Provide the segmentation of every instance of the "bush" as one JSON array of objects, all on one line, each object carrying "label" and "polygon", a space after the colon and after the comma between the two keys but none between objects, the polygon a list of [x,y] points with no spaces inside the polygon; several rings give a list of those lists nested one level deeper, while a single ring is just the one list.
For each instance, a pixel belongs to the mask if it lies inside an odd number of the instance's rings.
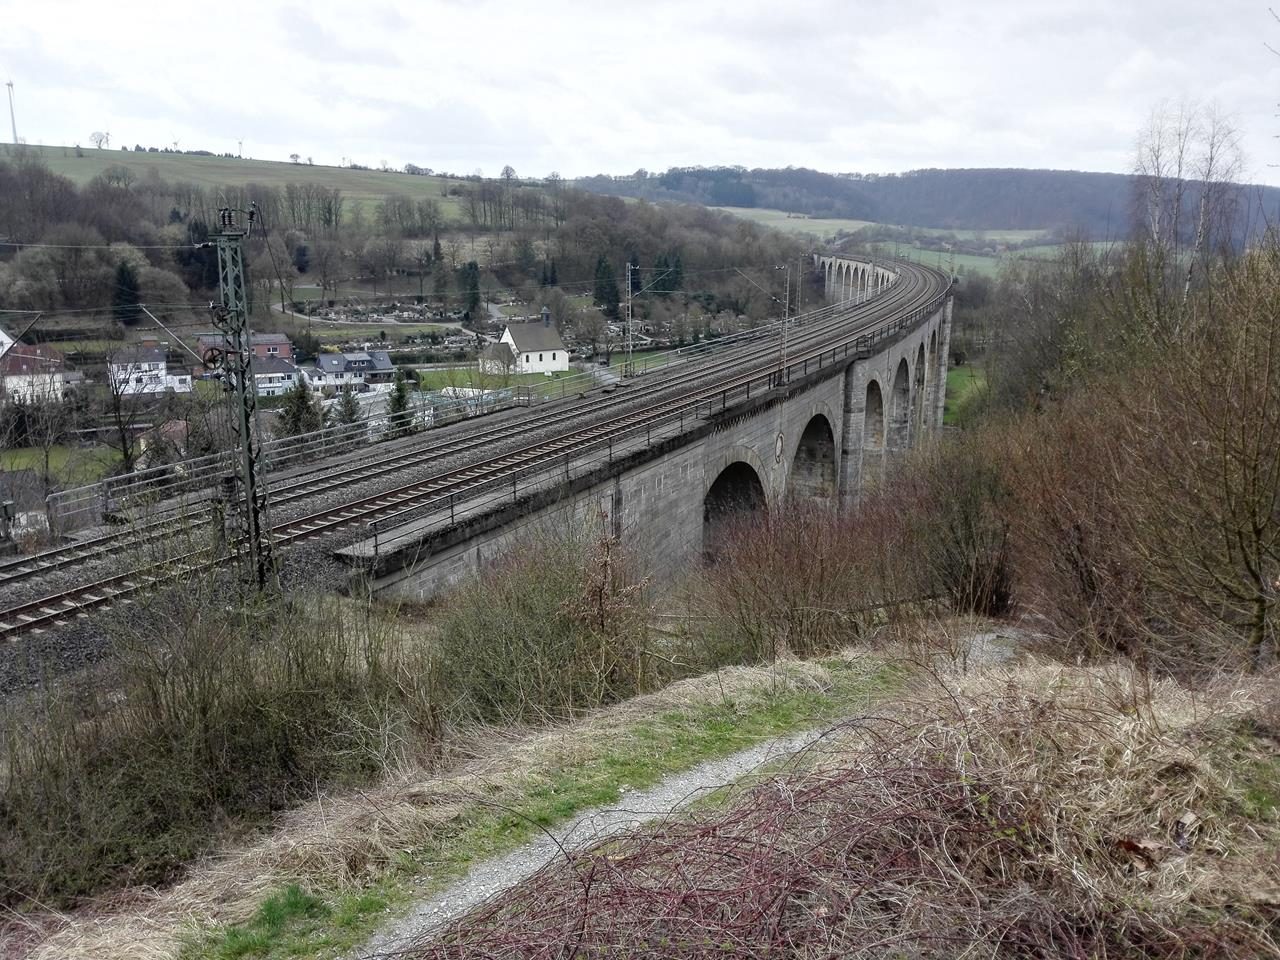
[{"label": "bush", "polygon": [[645,580],[639,578],[614,537],[580,528],[561,530],[542,529],[528,536],[491,569],[461,587],[447,602],[440,621],[440,655],[443,687],[458,699],[454,705],[462,717],[484,721],[526,721],[568,717],[584,709],[623,699],[656,686],[660,680],[656,660],[645,647],[650,609]]},{"label": "bush", "polygon": [[699,589],[707,617],[706,632],[690,655],[703,658],[704,669],[730,663],[760,663],[787,655],[807,657],[831,651],[859,639],[885,618],[886,611],[901,601],[916,601],[921,595],[918,559],[903,547],[902,515],[887,496],[870,498],[856,512],[844,516],[823,505],[792,502],[760,516],[746,516],[726,533],[714,566],[704,572]]},{"label": "bush", "polygon": [[228,613],[221,605],[199,600],[174,603],[165,626],[145,638],[121,630],[116,637],[121,682],[113,689],[100,684],[44,695],[12,709],[0,725],[4,758],[0,778],[0,903],[31,900],[65,905],[112,885],[163,883],[228,827],[257,824],[271,813],[312,795],[320,785],[363,782],[390,766],[434,748],[440,733],[432,670],[419,646],[373,619],[354,626],[334,605],[258,607]]},{"label": "bush", "polygon": [[[907,482],[894,487],[893,496],[901,498],[907,541],[923,562],[925,578],[922,592],[947,599],[953,611],[997,617],[1008,612],[1012,601],[1012,572],[1010,564],[1006,469],[996,436],[984,431],[925,447],[914,458]],[[915,486],[914,497],[902,488]]]}]

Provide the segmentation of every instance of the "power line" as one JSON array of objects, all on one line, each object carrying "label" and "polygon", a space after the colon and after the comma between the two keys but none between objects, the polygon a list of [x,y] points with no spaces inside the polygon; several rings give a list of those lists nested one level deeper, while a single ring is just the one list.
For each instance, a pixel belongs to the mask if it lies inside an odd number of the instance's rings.
[{"label": "power line", "polygon": [[0,247],[10,247],[52,249],[97,249],[101,250],[118,249],[125,246],[140,250],[162,250],[195,249],[199,246],[194,244],[139,245],[129,243],[126,241],[119,241],[113,244],[65,244],[31,243],[20,241],[8,241],[0,240]]}]

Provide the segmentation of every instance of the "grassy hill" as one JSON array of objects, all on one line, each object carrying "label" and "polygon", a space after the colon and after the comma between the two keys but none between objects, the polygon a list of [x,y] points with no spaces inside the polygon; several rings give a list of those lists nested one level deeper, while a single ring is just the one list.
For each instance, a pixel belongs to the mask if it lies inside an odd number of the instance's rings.
[{"label": "grassy hill", "polygon": [[430,198],[440,202],[448,217],[457,218],[458,199],[447,195],[448,187],[461,181],[440,177],[274,161],[220,157],[178,153],[139,153],[131,150],[80,148],[82,155],[77,157],[75,147],[27,146],[28,150],[40,155],[52,171],[82,186],[111,166],[123,166],[141,179],[153,171],[169,182],[190,182],[206,187],[253,184],[281,187],[288,183],[310,183],[339,189],[354,202],[376,201],[389,194],[403,194],[413,199]]}]

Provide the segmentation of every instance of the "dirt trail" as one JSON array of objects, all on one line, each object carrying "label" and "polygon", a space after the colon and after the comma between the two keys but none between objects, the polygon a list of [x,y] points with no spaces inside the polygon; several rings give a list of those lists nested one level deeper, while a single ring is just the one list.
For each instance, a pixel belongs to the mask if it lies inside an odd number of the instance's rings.
[{"label": "dirt trail", "polygon": [[[765,741],[721,759],[710,761],[672,776],[651,788],[626,794],[616,805],[590,809],[504,856],[477,865],[465,877],[415,906],[411,912],[374,936],[344,960],[366,960],[397,955],[419,937],[460,916],[491,897],[513,887],[568,850],[577,850],[679,810],[698,796],[736,782],[765,763],[795,756],[818,741],[839,723]],[[977,632],[961,639],[970,668],[1006,663],[1016,652],[1020,630],[1004,630],[997,632]]]},{"label": "dirt trail", "polygon": [[667,815],[705,793],[733,783],[765,763],[795,755],[819,740],[829,727],[765,741],[721,759],[710,761],[672,776],[649,789],[627,793],[614,805],[590,809],[507,855],[479,864],[465,877],[415,907],[411,913],[392,924],[350,955],[347,960],[370,960],[402,951],[416,938],[472,909],[483,901],[521,882],[567,850],[577,849]]}]

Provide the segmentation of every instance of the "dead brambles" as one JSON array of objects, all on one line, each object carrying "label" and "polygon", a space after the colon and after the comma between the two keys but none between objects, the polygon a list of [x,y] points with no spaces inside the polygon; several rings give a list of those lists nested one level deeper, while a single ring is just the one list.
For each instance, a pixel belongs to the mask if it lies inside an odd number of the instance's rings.
[{"label": "dead brambles", "polygon": [[897,718],[863,718],[845,725],[807,765],[751,786],[727,807],[698,812],[622,840],[573,853],[408,953],[415,958],[609,956],[718,957],[955,957],[969,954],[1004,957],[1280,957],[1273,934],[1280,898],[1258,892],[1277,889],[1276,863],[1264,853],[1278,836],[1274,805],[1267,820],[1245,818],[1242,794],[1215,756],[1215,746],[1257,708],[1266,688],[1257,683],[1219,702],[1226,716],[1206,717],[1211,699],[1160,683],[1146,699],[1124,680],[1094,672],[1031,668],[1000,678],[970,681],[923,697]]}]

